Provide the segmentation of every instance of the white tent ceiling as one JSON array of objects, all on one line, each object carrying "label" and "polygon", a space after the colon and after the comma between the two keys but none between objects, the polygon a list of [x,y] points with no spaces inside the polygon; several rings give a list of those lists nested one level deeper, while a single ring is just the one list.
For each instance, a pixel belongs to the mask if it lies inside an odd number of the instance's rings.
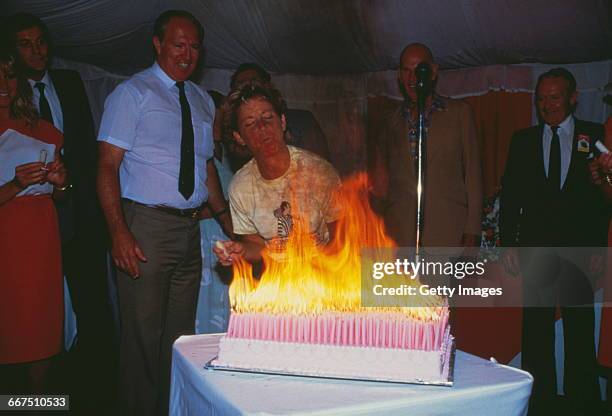
[{"label": "white tent ceiling", "polygon": [[531,62],[550,63],[591,62],[612,59],[612,4],[608,0],[455,0],[192,0],[2,0],[2,14],[7,15],[19,11],[28,11],[42,18],[49,26],[56,43],[56,56],[95,65],[114,73],[130,74],[150,64],[153,58],[150,38],[153,21],[160,12],[170,8],[187,9],[197,16],[205,27],[205,66],[210,68],[232,69],[243,62],[258,62],[271,72],[302,74],[333,74],[375,72],[395,68],[401,48],[411,41],[422,41],[430,46],[443,68],[450,68]]}]

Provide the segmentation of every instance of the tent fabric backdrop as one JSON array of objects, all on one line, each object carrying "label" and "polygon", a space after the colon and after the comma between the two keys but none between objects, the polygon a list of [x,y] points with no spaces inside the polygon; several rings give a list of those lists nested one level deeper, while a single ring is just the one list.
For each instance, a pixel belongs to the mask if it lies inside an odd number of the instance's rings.
[{"label": "tent fabric backdrop", "polygon": [[317,0],[135,0],[72,0],[68,2],[53,0],[3,0],[2,15],[9,15],[18,11],[28,11],[42,18],[48,25],[55,40],[57,56],[96,65],[114,73],[131,74],[149,65],[153,59],[150,35],[154,20],[163,10],[184,9],[193,13],[204,26],[206,63],[207,68],[231,69],[243,62],[257,62],[271,72],[298,74],[324,74],[369,73],[395,69],[402,48],[409,42],[416,41],[428,44],[444,69],[522,63],[565,63],[588,62],[612,59],[612,41],[611,6],[608,0],[565,0],[552,4],[547,0],[515,1],[461,1],[361,0],[339,1]]}]

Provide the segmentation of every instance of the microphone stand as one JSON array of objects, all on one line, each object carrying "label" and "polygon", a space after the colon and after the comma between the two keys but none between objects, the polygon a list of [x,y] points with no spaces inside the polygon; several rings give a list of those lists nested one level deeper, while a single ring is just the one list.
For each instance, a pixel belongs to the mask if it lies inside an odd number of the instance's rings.
[{"label": "microphone stand", "polygon": [[416,159],[417,157],[417,200],[415,257],[417,262],[419,261],[422,244],[422,237],[424,226],[425,182],[426,184],[426,170],[427,152],[426,141],[427,135],[425,121],[425,108],[427,97],[429,96],[430,88],[431,67],[426,63],[421,63],[416,67],[417,77],[417,83],[416,87],[417,95],[418,121],[418,137]]}]

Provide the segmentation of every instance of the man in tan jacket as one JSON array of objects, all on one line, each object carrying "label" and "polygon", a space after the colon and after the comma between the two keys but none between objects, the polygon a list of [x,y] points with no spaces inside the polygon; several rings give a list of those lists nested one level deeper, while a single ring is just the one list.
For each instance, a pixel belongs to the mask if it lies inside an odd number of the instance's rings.
[{"label": "man in tan jacket", "polygon": [[[478,245],[481,227],[482,194],[481,163],[472,111],[468,104],[461,101],[440,97],[432,87],[432,93],[426,98],[425,113],[427,132],[426,146],[427,151],[424,211],[423,247],[466,247]],[[401,54],[397,80],[405,99],[387,119],[377,142],[376,165],[373,192],[378,207],[384,217],[388,232],[400,246],[414,246],[416,237],[417,182],[416,157],[418,116],[415,69],[422,61],[431,65],[431,79],[435,86],[438,68],[429,49],[423,44],[414,43],[407,46]]]}]

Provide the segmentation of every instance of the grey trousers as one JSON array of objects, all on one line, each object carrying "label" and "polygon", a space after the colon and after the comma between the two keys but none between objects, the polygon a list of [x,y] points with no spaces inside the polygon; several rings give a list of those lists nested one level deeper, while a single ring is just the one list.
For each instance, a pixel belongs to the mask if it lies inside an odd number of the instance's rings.
[{"label": "grey trousers", "polygon": [[117,276],[117,282],[121,324],[119,386],[119,411],[125,415],[166,415],[168,411],[172,344],[181,335],[194,333],[196,308],[201,274],[200,233],[198,220],[174,215],[124,200],[123,207],[126,222],[148,261],[140,264],[140,277],[135,279],[120,271]]}]

